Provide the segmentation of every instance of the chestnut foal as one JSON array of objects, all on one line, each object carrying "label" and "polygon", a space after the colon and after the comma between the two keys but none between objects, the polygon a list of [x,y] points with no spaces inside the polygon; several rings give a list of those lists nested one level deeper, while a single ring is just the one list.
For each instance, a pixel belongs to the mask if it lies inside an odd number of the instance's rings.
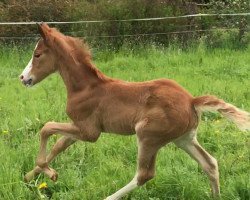
[{"label": "chestnut foal", "polygon": [[[67,88],[67,107],[66,111],[73,123],[67,123],[49,122],[45,124],[40,133],[40,148],[36,163],[37,166],[24,177],[26,181],[32,180],[34,176],[42,172],[46,173],[54,182],[57,178],[57,174],[55,170],[49,167],[49,163],[61,152],[63,151],[77,140],[95,142],[99,137],[102,132],[110,132],[125,135],[136,134],[138,145],[138,164],[137,171],[132,181],[115,193],[106,199],[110,200],[120,199],[123,196],[137,187],[142,185],[154,177],[156,156],[159,149],[170,142],[174,142],[178,147],[182,149],[198,162],[209,177],[213,195],[218,196],[220,192],[219,185],[219,175],[217,161],[201,147],[196,138],[196,132],[199,121],[199,117],[202,111],[218,111],[227,118],[231,120],[241,129],[246,130],[250,130],[250,118],[248,113],[213,96],[208,96],[194,97],[173,80],[163,79],[136,83],[113,79],[106,76],[97,69],[92,62],[90,53],[86,45],[78,39],[64,35],[55,29],[50,28],[47,24],[43,23],[37,26],[42,37],[38,42],[35,48],[32,58],[20,77],[24,85],[31,86],[39,82],[52,73],[57,71],[61,76]],[[56,143],[53,147],[50,153],[46,156],[46,148],[48,139],[51,135],[58,133],[63,135]]]}]

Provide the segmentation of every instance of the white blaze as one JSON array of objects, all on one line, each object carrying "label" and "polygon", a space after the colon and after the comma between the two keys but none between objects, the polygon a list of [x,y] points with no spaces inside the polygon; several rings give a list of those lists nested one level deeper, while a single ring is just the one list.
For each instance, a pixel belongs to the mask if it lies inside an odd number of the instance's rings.
[{"label": "white blaze", "polygon": [[[32,57],[27,65],[23,71],[21,75],[22,75],[24,80],[26,80],[30,78],[31,76],[30,72],[32,68],[32,65],[33,57]],[[35,51],[38,45],[38,43],[37,43],[34,50]]]},{"label": "white blaze", "polygon": [[29,78],[29,74],[32,68],[32,59],[33,61],[32,57],[29,62],[25,68],[22,73],[24,79],[25,79]]}]

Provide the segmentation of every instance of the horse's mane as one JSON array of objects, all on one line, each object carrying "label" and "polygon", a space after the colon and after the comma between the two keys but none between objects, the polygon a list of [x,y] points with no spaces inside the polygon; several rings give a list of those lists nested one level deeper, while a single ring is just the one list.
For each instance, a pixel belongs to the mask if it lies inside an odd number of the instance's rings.
[{"label": "horse's mane", "polygon": [[88,45],[83,39],[67,36],[61,33],[56,29],[55,28],[51,28],[51,33],[54,37],[53,43],[53,47],[60,56],[65,58],[68,57],[68,59],[74,62],[75,64],[83,66],[87,68],[95,75],[100,79],[103,80],[107,78],[107,77],[96,68],[92,62],[92,55]]}]

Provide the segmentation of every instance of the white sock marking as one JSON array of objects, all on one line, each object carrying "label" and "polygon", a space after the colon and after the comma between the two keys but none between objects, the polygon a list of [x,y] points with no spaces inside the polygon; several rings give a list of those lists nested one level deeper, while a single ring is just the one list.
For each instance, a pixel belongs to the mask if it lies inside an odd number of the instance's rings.
[{"label": "white sock marking", "polygon": [[132,181],[122,188],[110,196],[105,199],[106,200],[117,200],[119,199],[131,191],[137,187],[138,187],[137,182],[137,174],[132,180]]}]

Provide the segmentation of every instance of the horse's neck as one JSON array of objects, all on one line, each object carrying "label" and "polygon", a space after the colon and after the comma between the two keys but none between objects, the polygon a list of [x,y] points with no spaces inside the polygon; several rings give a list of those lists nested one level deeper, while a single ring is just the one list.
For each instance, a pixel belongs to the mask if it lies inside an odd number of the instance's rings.
[{"label": "horse's neck", "polygon": [[[68,95],[72,95],[75,93],[83,91],[92,86],[96,86],[103,83],[105,80],[106,76],[100,72],[96,73],[85,64],[76,64],[68,65],[66,66],[61,64],[59,68],[59,71],[62,78],[66,86]],[[92,63],[87,63],[90,64]]]}]

